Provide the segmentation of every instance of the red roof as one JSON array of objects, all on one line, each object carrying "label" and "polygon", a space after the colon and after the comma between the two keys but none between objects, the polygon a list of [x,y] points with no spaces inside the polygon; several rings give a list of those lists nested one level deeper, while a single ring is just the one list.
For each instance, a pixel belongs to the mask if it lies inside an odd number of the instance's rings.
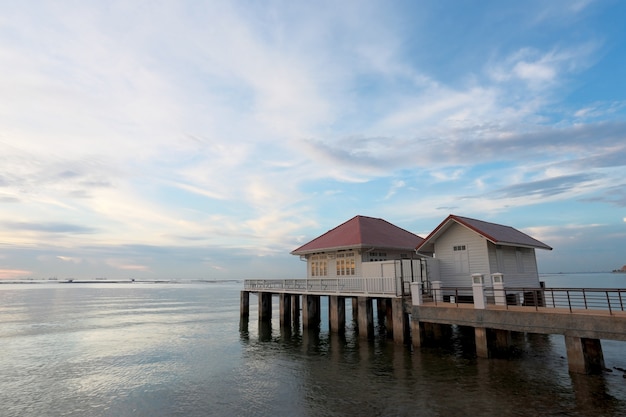
[{"label": "red roof", "polygon": [[378,248],[408,250],[413,251],[417,245],[421,244],[423,238],[396,226],[382,219],[358,215],[291,252],[295,255],[341,249]]},{"label": "red roof", "polygon": [[416,247],[416,250],[428,251],[432,252],[434,243],[437,238],[455,222],[466,227],[481,235],[488,240],[495,244],[507,246],[511,246],[526,247],[552,250],[551,247],[512,227],[469,218],[454,215],[450,214],[433,232],[431,232],[423,242]]}]

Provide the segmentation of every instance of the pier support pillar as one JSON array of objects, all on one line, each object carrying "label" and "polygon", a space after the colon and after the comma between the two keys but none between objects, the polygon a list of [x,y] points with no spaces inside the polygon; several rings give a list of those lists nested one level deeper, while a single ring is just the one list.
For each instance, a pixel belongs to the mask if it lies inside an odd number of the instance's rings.
[{"label": "pier support pillar", "polygon": [[314,328],[319,326],[320,322],[320,296],[313,295],[307,294],[302,294],[302,305],[303,327],[308,328]]},{"label": "pier support pillar", "polygon": [[421,341],[422,345],[435,343],[443,340],[450,337],[452,333],[452,326],[447,324],[432,323],[428,322],[424,322],[420,324],[422,329],[421,335],[422,337]]},{"label": "pier support pillar", "polygon": [[259,292],[258,295],[259,309],[258,307],[259,315],[259,321],[270,321],[272,313],[272,293],[266,292]]},{"label": "pier support pillar", "polygon": [[493,336],[493,345],[492,350],[494,354],[499,355],[507,355],[511,349],[512,343],[512,332],[507,330],[495,329],[489,329]]},{"label": "pier support pillar", "polygon": [[373,312],[372,299],[367,297],[357,297],[358,303],[358,309],[359,311],[358,318],[359,336],[368,339],[374,336]]},{"label": "pier support pillar", "polygon": [[291,295],[282,293],[279,296],[279,307],[280,327],[291,327]]},{"label": "pier support pillar", "polygon": [[391,300],[391,306],[393,321],[393,339],[395,343],[400,343],[404,344],[407,340],[408,332],[408,315],[404,312],[403,299],[401,298],[395,298]]},{"label": "pier support pillar", "polygon": [[359,314],[358,307],[358,299],[354,297],[350,300],[352,300],[352,317],[354,322],[357,323],[358,323],[358,312]]},{"label": "pier support pillar", "polygon": [[248,318],[249,316],[249,292],[247,291],[241,291],[240,298],[240,317],[243,318]]},{"label": "pier support pillar", "polygon": [[474,330],[475,337],[476,353],[477,357],[484,358],[489,358],[489,354],[487,332],[487,328],[475,327]]},{"label": "pier support pillar", "polygon": [[383,324],[387,314],[387,302],[386,304],[387,299],[383,298],[377,298],[376,300],[377,312],[378,320],[379,324]]},{"label": "pier support pillar", "polygon": [[384,324],[387,338],[392,339],[394,338],[394,310],[393,312],[394,307],[390,299],[385,299],[385,309],[384,313],[379,313],[384,315],[384,322],[381,322],[381,324]]},{"label": "pier support pillar", "polygon": [[565,342],[567,353],[569,371],[573,373],[588,374],[598,374],[602,372],[605,366],[601,344],[599,339],[592,339],[569,336],[565,336]]},{"label": "pier support pillar", "polygon": [[296,294],[292,294],[294,295],[291,295],[291,312],[292,320],[294,327],[299,327],[300,319],[300,296]]},{"label": "pier support pillar", "polygon": [[423,336],[423,327],[420,322],[416,320],[412,320],[411,323],[411,339],[413,347],[417,348],[422,346],[424,334]]},{"label": "pier support pillar", "polygon": [[343,333],[345,330],[345,297],[335,296],[331,295],[329,298],[329,324],[331,332],[339,333]]}]

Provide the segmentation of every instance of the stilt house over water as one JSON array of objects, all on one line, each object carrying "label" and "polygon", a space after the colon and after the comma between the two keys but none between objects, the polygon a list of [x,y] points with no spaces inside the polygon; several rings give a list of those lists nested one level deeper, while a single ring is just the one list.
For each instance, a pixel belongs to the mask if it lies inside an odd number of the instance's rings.
[{"label": "stilt house over water", "polygon": [[410,282],[422,282],[424,290],[430,290],[432,282],[438,281],[441,287],[470,287],[472,274],[482,274],[485,278],[485,286],[492,287],[491,276],[495,273],[503,274],[505,285],[511,287],[540,288],[540,284],[535,254],[535,249],[553,249],[547,245],[511,227],[455,215],[450,215],[425,239],[379,218],[358,215],[291,252],[307,262],[307,279],[341,279],[351,287],[365,289],[365,280],[386,279],[382,292],[397,296],[410,295]]},{"label": "stilt house over water", "polygon": [[358,215],[291,252],[307,262],[307,279],[341,278],[355,284],[352,279],[367,278],[385,278],[389,280],[390,288],[396,288],[394,295],[400,296],[410,291],[408,283],[419,280],[426,280],[427,273],[426,256],[416,254],[415,247],[423,242],[423,238],[379,218]]},{"label": "stilt house over water", "polygon": [[450,214],[441,224],[416,247],[417,252],[435,256],[438,262],[440,280],[444,287],[462,287],[468,285],[468,278],[474,274],[484,275],[486,287],[492,287],[491,278],[493,274],[503,274],[505,287],[540,288],[538,269],[535,254],[535,249],[551,250],[551,247],[512,227]]}]

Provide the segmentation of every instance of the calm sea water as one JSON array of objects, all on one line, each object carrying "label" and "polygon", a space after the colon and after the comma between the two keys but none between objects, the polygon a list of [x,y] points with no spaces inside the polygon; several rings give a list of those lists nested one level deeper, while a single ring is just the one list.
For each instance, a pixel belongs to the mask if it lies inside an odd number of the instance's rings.
[{"label": "calm sea water", "polygon": [[[47,284],[0,284],[0,417],[54,416],[410,416],[626,416],[626,380],[620,370],[597,376],[569,375],[562,336],[527,335],[516,339],[517,353],[509,359],[476,360],[463,334],[455,334],[447,345],[416,350],[394,344],[380,335],[368,343],[355,336],[351,323],[344,337],[328,333],[327,315],[323,315],[320,331],[281,330],[276,315],[272,325],[260,325],[256,319],[255,296],[251,296],[251,316],[247,325],[239,320],[239,295],[242,283],[114,284]],[[543,275],[548,287],[626,287],[626,275],[612,274]],[[602,341],[607,368],[626,368],[626,342]]]}]

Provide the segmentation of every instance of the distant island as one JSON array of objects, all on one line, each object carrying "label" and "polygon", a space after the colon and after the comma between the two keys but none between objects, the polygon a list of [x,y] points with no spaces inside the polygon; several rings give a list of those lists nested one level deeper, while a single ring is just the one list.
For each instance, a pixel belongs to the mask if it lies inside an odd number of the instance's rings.
[{"label": "distant island", "polygon": [[616,273],[626,273],[626,265],[625,265],[620,268],[622,269],[616,269],[611,272]]}]

